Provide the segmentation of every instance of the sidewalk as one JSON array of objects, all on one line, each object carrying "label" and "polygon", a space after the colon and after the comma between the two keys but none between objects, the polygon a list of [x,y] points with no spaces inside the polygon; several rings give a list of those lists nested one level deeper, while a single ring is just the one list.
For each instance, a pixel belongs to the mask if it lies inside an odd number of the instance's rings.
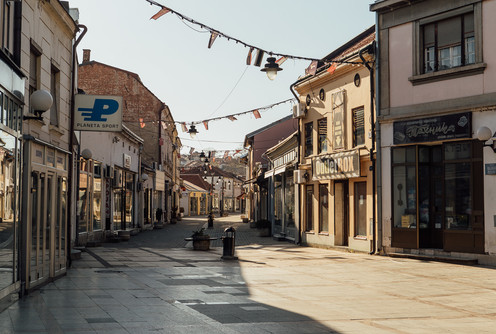
[{"label": "sidewalk", "polygon": [[0,333],[258,333],[469,333],[493,333],[496,326],[496,271],[490,268],[375,256],[304,247],[260,237],[236,216],[217,218],[209,234],[216,236],[231,224],[237,229],[236,250],[239,261],[221,261],[222,247],[215,247],[208,252],[193,251],[184,240],[191,232],[206,223],[206,218],[185,219],[162,230],[147,231],[132,237],[130,241],[89,248],[64,277],[25,297],[0,314]]}]

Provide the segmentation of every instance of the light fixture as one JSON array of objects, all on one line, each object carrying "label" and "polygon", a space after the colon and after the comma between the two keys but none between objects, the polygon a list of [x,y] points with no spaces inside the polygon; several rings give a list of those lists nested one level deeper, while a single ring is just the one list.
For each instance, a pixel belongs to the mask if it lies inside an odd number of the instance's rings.
[{"label": "light fixture", "polygon": [[90,149],[87,148],[85,149],[81,152],[81,156],[85,159],[88,160],[92,158],[92,153]]},{"label": "light fixture", "polygon": [[261,71],[266,72],[267,76],[270,80],[274,80],[276,78],[277,74],[277,72],[282,70],[276,62],[276,58],[274,57],[268,57],[265,66]]},{"label": "light fixture", "polygon": [[30,106],[36,116],[23,116],[23,120],[35,119],[38,120],[43,120],[42,114],[51,108],[53,102],[53,98],[49,91],[43,90],[37,90],[31,94],[30,99]]},{"label": "light fixture", "polygon": [[[479,140],[483,142],[485,147],[491,147],[496,154],[496,137],[495,139],[496,133],[492,135],[492,131],[487,127],[485,126],[481,126],[477,131],[476,135],[478,139]],[[490,144],[485,144],[485,142],[489,141],[489,140],[493,139],[493,142]]]},{"label": "light fixture", "polygon": [[190,135],[193,140],[198,132],[196,129],[195,125],[192,124],[189,129],[188,132]]},{"label": "light fixture", "polygon": [[141,175],[141,180],[144,181],[148,180],[149,177],[148,174],[144,173]]},{"label": "light fixture", "polygon": [[203,151],[199,154],[201,155],[199,156],[201,161],[204,162],[206,159],[205,153]]}]

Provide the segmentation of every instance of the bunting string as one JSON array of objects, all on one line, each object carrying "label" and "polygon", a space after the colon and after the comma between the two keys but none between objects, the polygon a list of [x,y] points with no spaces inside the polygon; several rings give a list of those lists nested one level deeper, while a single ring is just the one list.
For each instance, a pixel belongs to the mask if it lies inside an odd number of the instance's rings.
[{"label": "bunting string", "polygon": [[[178,16],[181,20],[190,22],[190,23],[210,32],[210,36],[208,44],[208,48],[211,48],[216,38],[220,37],[225,38],[229,41],[233,41],[250,49],[248,55],[246,62],[247,66],[251,64],[253,50],[257,50],[255,61],[255,66],[260,66],[264,54],[267,54],[271,56],[277,56],[286,59],[305,60],[313,62],[314,61],[321,62],[322,59],[286,54],[270,51],[264,49],[245,42],[239,39],[226,34],[205,24],[188,17],[183,14],[152,0],[144,0],[153,5],[160,7],[160,11],[150,18],[156,20],[162,16],[169,12]],[[344,64],[363,64],[366,62],[358,61],[334,60],[325,61],[325,64],[335,63]]]}]

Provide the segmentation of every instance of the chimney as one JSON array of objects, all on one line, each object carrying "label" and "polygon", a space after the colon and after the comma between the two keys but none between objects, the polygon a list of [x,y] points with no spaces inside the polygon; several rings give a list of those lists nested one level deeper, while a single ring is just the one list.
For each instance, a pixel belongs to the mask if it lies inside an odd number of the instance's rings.
[{"label": "chimney", "polygon": [[91,61],[90,60],[90,56],[91,50],[89,49],[83,49],[83,63]]}]

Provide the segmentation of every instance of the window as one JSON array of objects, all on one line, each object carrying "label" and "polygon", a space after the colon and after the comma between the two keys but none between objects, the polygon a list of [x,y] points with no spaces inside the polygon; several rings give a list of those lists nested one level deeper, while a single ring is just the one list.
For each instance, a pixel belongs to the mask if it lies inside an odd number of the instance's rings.
[{"label": "window", "polygon": [[416,171],[416,146],[411,146],[409,147],[404,147],[394,148],[392,152],[393,164],[393,186],[392,190],[393,208],[393,219],[394,227],[401,228],[416,228],[417,214],[417,202]]},{"label": "window", "polygon": [[0,34],[1,48],[13,55],[14,37],[14,9],[15,3],[11,1],[4,0],[0,0]]},{"label": "window", "polygon": [[424,73],[432,72],[475,63],[475,46],[474,23],[474,13],[468,13],[427,24],[421,27],[423,36]]},{"label": "window", "polygon": [[308,231],[313,231],[314,227],[313,226],[313,185],[306,185],[306,195],[305,200],[306,208],[305,206],[306,211],[305,215],[306,219],[305,230]]},{"label": "window", "polygon": [[59,114],[58,116],[59,103],[60,75],[60,71],[56,67],[52,66],[51,71],[51,87],[50,91],[53,98],[53,102],[50,111],[50,124],[55,126],[59,126]]},{"label": "window", "polygon": [[309,156],[313,154],[313,123],[311,122],[305,124],[305,156]]},{"label": "window", "polygon": [[324,153],[328,151],[327,144],[327,118],[323,118],[318,120],[318,153]]},{"label": "window", "polygon": [[353,145],[354,147],[365,144],[365,132],[364,113],[364,109],[365,108],[362,107],[352,110],[353,124]]},{"label": "window", "polygon": [[324,233],[328,232],[328,202],[329,196],[328,185],[326,184],[320,184],[319,187],[319,232],[324,232]]},{"label": "window", "polygon": [[355,182],[354,185],[354,194],[355,210],[354,214],[355,220],[355,236],[366,236],[367,234],[367,191],[366,187],[367,183],[365,182]]}]

